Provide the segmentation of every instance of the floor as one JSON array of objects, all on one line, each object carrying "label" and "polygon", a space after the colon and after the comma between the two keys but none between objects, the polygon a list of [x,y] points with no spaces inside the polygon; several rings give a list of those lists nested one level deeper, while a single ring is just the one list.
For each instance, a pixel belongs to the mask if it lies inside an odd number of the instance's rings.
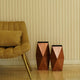
[{"label": "floor", "polygon": [[[48,71],[39,71],[35,69],[37,68],[33,67],[32,73],[31,71],[32,76],[32,80],[80,80],[80,65],[64,65],[63,70],[64,71],[51,71],[51,69]],[[28,75],[24,66],[19,67],[21,66],[17,67],[19,66],[0,66],[0,80],[29,80],[29,79]]]}]

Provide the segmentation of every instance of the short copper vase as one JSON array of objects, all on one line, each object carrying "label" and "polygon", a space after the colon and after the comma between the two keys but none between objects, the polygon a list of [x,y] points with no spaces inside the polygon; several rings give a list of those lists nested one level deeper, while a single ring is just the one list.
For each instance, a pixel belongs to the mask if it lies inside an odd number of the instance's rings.
[{"label": "short copper vase", "polygon": [[51,61],[51,66],[53,71],[62,71],[63,67],[64,58],[63,49],[62,45],[52,45],[51,52],[51,57],[50,55]]},{"label": "short copper vase", "polygon": [[38,42],[37,45],[36,54],[37,68],[39,70],[48,70],[49,68],[49,63],[50,57],[49,46],[48,42]]}]

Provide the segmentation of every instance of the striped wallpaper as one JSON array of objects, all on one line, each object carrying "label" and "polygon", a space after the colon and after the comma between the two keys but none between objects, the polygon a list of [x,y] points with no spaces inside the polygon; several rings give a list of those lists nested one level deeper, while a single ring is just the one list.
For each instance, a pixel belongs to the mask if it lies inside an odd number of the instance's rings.
[{"label": "striped wallpaper", "polygon": [[[61,44],[63,45],[65,61],[63,62],[66,64],[80,64],[80,31],[79,33],[80,27],[80,0],[0,0],[0,21],[25,21],[25,22],[27,26],[29,38],[31,45],[31,49],[27,54],[29,60],[32,65],[34,65],[36,62],[36,56],[35,58],[36,53],[36,49],[37,41],[49,41],[50,46],[50,48],[52,44]],[[23,63],[21,57],[17,57],[19,58],[9,59],[8,60],[4,59],[0,60],[0,64],[3,65],[23,65]]]}]

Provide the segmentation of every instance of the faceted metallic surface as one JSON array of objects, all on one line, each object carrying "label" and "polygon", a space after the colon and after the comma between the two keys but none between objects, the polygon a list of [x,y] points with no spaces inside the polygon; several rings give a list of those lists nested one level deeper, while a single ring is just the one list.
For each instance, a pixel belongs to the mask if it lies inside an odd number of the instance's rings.
[{"label": "faceted metallic surface", "polygon": [[49,61],[50,57],[49,46],[48,42],[38,42],[37,46],[36,55],[37,67],[38,70],[48,70],[49,66]]},{"label": "faceted metallic surface", "polygon": [[51,57],[50,55],[51,59],[51,66],[53,71],[62,71],[63,67],[64,58],[62,45],[52,45],[51,52]]}]

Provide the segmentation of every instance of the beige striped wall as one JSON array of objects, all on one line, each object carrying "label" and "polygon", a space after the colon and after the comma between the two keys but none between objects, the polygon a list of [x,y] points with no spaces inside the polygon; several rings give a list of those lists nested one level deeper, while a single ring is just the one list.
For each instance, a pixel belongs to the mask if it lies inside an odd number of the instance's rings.
[{"label": "beige striped wall", "polygon": [[[65,60],[64,64],[80,64],[80,45],[79,47],[80,43],[80,11],[80,0],[0,0],[0,21],[17,21],[17,20],[21,21],[25,21],[28,30],[29,38],[31,45],[31,49],[27,54],[28,57],[31,64],[34,65],[36,62],[35,54],[36,50],[36,47],[37,41],[49,41],[50,46],[51,48],[51,44],[61,44],[63,45]],[[0,64],[4,66],[6,62],[6,65],[22,65],[23,63],[21,57],[17,57],[19,58],[4,60],[0,60]]]}]

